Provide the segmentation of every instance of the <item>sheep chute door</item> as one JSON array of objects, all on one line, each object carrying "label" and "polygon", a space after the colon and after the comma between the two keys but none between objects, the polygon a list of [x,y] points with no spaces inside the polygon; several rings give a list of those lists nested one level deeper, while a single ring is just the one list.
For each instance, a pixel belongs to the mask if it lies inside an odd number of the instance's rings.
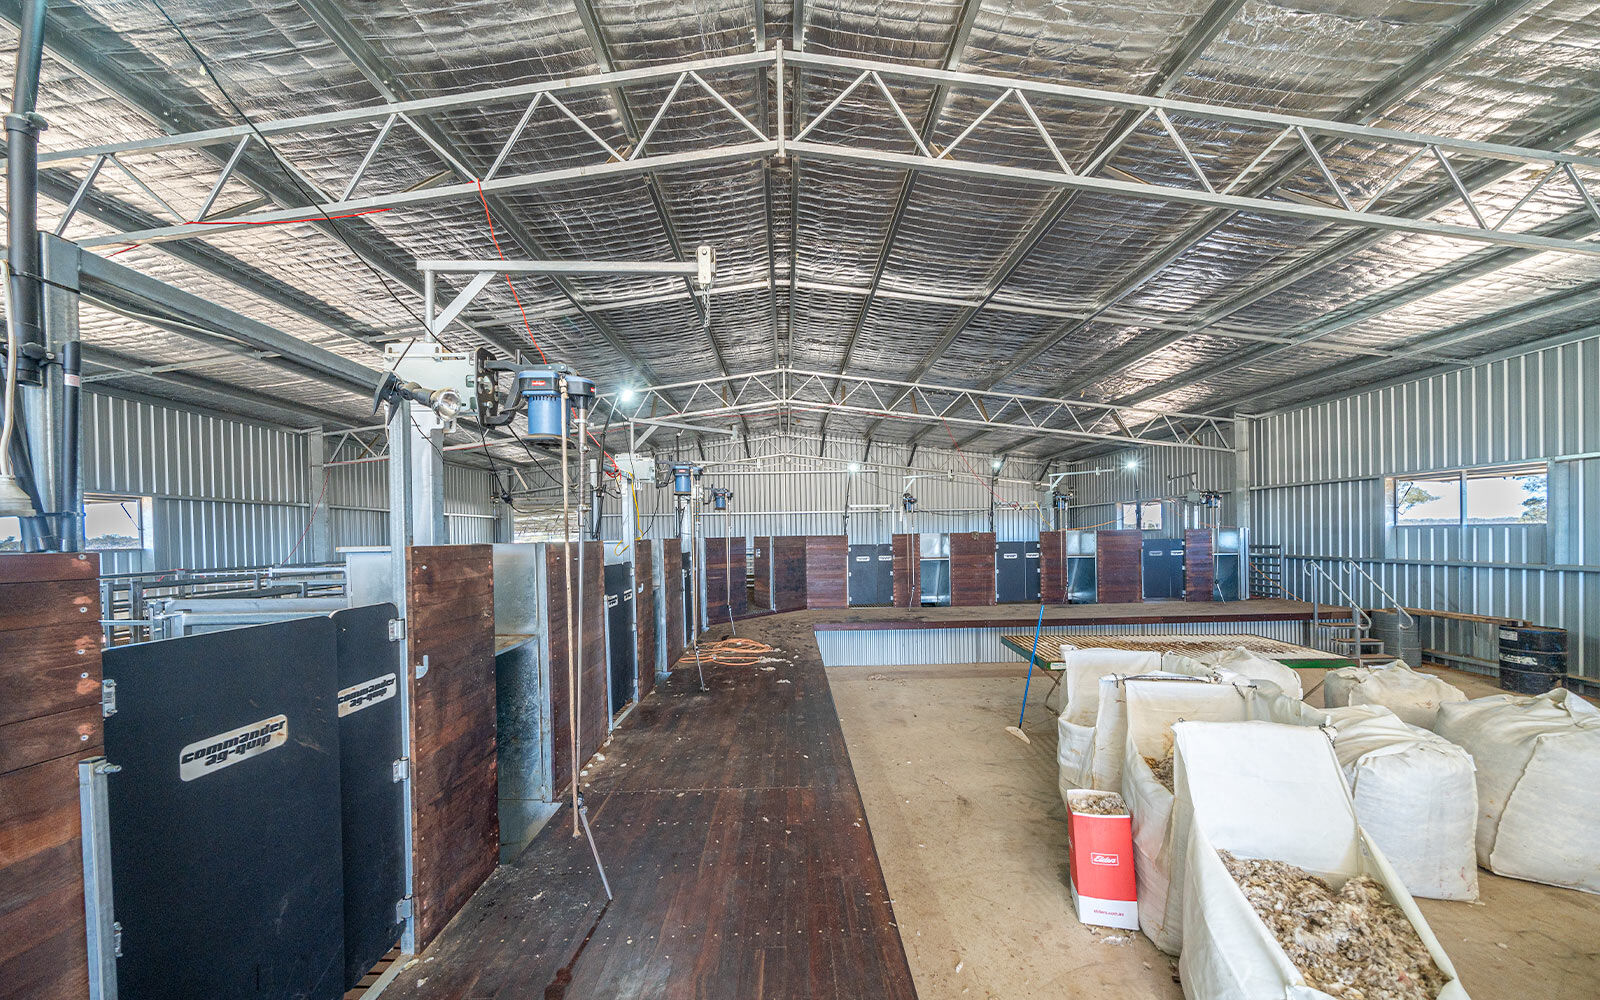
[{"label": "sheep chute door", "polygon": [[117,970],[122,997],[296,997],[333,1000],[344,993],[339,733],[335,704],[335,625],[329,617],[320,616],[107,649],[103,676],[116,681],[117,712],[105,720],[106,756],[121,769],[108,783],[114,907],[123,932]]}]

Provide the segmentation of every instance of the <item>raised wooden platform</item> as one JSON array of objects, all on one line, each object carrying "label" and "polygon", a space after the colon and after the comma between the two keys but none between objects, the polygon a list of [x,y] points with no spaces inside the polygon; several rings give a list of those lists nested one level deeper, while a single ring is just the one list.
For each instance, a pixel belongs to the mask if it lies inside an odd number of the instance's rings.
[{"label": "raised wooden platform", "polygon": [[[1078,646],[1140,651],[1172,652],[1195,657],[1226,652],[1240,647],[1294,668],[1335,669],[1356,665],[1356,661],[1348,657],[1276,639],[1247,633],[1215,635],[1123,635],[1111,634],[1075,635],[1061,632],[1045,631],[1038,636],[1038,662],[1042,663],[1057,659],[1061,642],[1069,641]],[[1000,641],[1024,660],[1029,659],[1034,649],[1035,634],[1030,631],[1003,635]]]},{"label": "raised wooden platform", "polygon": [[[1310,621],[1314,615],[1310,603],[1278,599],[1265,599],[1231,602],[1157,602],[1045,606],[1043,626],[1184,624],[1203,622]],[[810,612],[807,619],[819,630],[870,630],[920,628],[1002,628],[1033,629],[1038,618],[1038,604],[1011,604],[985,607],[855,608]],[[1348,609],[1323,608],[1323,618],[1348,616]]]},{"label": "raised wooden platform", "polygon": [[910,1000],[915,991],[812,630],[809,611],[739,622],[739,635],[772,643],[789,662],[768,664],[775,668],[706,666],[709,694],[699,691],[692,658],[639,704],[583,778],[592,828],[616,897],[607,905],[585,841],[573,836],[570,810],[558,812],[519,859],[498,869],[428,950],[386,989],[383,998],[530,998],[536,1000],[639,997]]}]

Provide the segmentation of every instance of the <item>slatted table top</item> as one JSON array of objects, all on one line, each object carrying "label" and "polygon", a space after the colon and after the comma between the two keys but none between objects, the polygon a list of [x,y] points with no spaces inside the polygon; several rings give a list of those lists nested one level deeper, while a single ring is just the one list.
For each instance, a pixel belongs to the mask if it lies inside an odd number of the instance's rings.
[{"label": "slatted table top", "polygon": [[[1347,657],[1255,634],[1180,634],[1158,635],[1128,634],[1075,634],[1046,629],[1039,637],[1040,660],[1057,660],[1062,642],[1086,648],[1104,648],[1139,651],[1172,652],[1197,657],[1225,652],[1240,647],[1297,668],[1337,668],[1355,664]],[[1002,634],[1001,641],[1026,660],[1033,651],[1034,633],[1030,632]]]}]

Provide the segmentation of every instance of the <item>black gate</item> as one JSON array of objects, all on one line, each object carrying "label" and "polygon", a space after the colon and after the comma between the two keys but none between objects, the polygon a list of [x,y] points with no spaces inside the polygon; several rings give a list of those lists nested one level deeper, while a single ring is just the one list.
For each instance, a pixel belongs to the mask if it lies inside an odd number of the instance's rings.
[{"label": "black gate", "polygon": [[1149,600],[1180,599],[1184,596],[1184,541],[1180,538],[1164,539],[1147,539],[1143,542],[1141,567],[1143,579],[1144,598]]},{"label": "black gate", "polygon": [[610,679],[610,710],[613,716],[634,700],[636,680],[635,626],[634,617],[635,605],[630,565],[626,563],[615,563],[604,566],[604,581]]},{"label": "black gate", "polygon": [[848,546],[848,605],[853,606],[889,606],[893,604],[893,550],[890,544],[853,544]]},{"label": "black gate", "polygon": [[116,682],[117,710],[105,723],[106,756],[122,770],[108,783],[114,906],[123,931],[118,984],[123,997],[253,997],[338,998],[344,991],[339,742],[334,692],[335,625],[329,617],[316,617],[107,649],[103,674]]},{"label": "black gate", "polygon": [[400,680],[404,675],[397,632],[391,634],[389,622],[399,615],[394,605],[384,604],[334,612],[337,648],[337,707],[340,762],[344,897],[344,986],[353,987],[398,940],[404,927],[396,908],[405,895],[404,786],[397,780],[396,763],[404,756],[402,739],[403,713]]},{"label": "black gate", "polygon": [[997,542],[996,565],[996,591],[998,603],[1037,603],[1040,598],[1040,580],[1039,549],[1037,541]]}]

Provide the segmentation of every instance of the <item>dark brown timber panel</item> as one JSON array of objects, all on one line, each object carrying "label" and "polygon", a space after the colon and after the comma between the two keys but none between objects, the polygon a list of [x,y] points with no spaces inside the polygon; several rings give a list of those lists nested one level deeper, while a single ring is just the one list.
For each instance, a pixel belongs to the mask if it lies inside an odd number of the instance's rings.
[{"label": "dark brown timber panel", "polygon": [[772,579],[774,611],[800,610],[807,606],[807,565],[805,536],[774,536],[772,540],[773,553]]},{"label": "dark brown timber panel", "polygon": [[665,643],[667,663],[669,670],[682,654],[685,647],[683,595],[682,581],[683,557],[679,538],[668,538],[662,542],[662,557],[664,596]]},{"label": "dark brown timber panel", "polygon": [[1068,591],[1066,565],[1066,531],[1040,531],[1041,574],[1041,598],[1044,604],[1066,604]]},{"label": "dark brown timber panel", "polygon": [[904,608],[920,606],[920,535],[916,533],[892,535],[893,571],[893,596],[894,606]]},{"label": "dark brown timber panel", "polygon": [[490,998],[777,1000],[913,1000],[915,991],[808,616],[753,618],[739,633],[778,646],[785,660],[772,673],[707,664],[708,695],[700,692],[692,663],[675,673],[619,727],[603,761],[593,768],[589,802],[591,826],[616,896],[607,906],[584,839],[572,837],[570,816],[555,816],[518,860],[502,867],[415,966],[404,971],[384,995],[423,1000]]},{"label": "dark brown timber panel", "polygon": [[[414,857],[414,900],[419,944],[431,940],[477,889],[497,864],[499,835],[496,748],[496,698],[493,621],[493,565],[490,545],[416,546],[408,550],[407,622],[412,698]],[[429,667],[422,677],[415,675],[425,656]]]},{"label": "dark brown timber panel", "polygon": [[993,532],[962,532],[950,534],[951,594],[951,606],[976,606],[996,604],[995,557],[995,536]]},{"label": "dark brown timber panel", "polygon": [[1210,529],[1190,529],[1185,532],[1184,564],[1185,574],[1185,588],[1184,597],[1186,601],[1213,601],[1215,567],[1213,553],[1213,537]]},{"label": "dark brown timber panel", "polygon": [[708,536],[705,541],[705,569],[706,619],[709,628],[729,624],[731,594],[731,612],[734,617],[744,616],[748,610],[746,579],[745,539],[741,537],[725,538]]},{"label": "dark brown timber panel", "polygon": [[1099,530],[1096,539],[1096,570],[1097,600],[1101,603],[1133,603],[1142,601],[1142,567],[1141,563],[1143,532],[1136,529],[1122,530]]},{"label": "dark brown timber panel", "polygon": [[[582,593],[575,605],[582,610],[581,655],[578,662],[581,690],[581,706],[573,701],[568,680],[568,637],[566,617],[566,583],[562,544],[551,544],[547,548],[550,672],[553,749],[553,786],[558,798],[567,787],[572,773],[569,716],[573,708],[579,709],[579,769],[596,751],[609,729],[608,680],[604,632],[603,542],[583,542],[584,579]],[[578,587],[578,548],[573,546],[572,577],[575,594]],[[579,619],[575,614],[572,622],[575,633]]]},{"label": "dark brown timber panel", "polygon": [[847,591],[847,562],[848,548],[845,535],[812,535],[805,537],[806,569],[806,608],[843,608],[848,606]]},{"label": "dark brown timber panel", "polygon": [[655,681],[657,634],[654,607],[653,563],[655,542],[651,540],[636,540],[634,571],[635,591],[635,604],[638,692],[640,700],[653,689]]},{"label": "dark brown timber panel", "polygon": [[77,761],[102,752],[100,636],[97,588],[98,556],[90,554],[0,554],[0,1000],[78,1000],[88,993]]},{"label": "dark brown timber panel", "polygon": [[752,568],[753,578],[751,592],[752,610],[773,610],[771,570],[772,566],[772,536],[756,536],[751,540],[754,550],[752,554]]}]

